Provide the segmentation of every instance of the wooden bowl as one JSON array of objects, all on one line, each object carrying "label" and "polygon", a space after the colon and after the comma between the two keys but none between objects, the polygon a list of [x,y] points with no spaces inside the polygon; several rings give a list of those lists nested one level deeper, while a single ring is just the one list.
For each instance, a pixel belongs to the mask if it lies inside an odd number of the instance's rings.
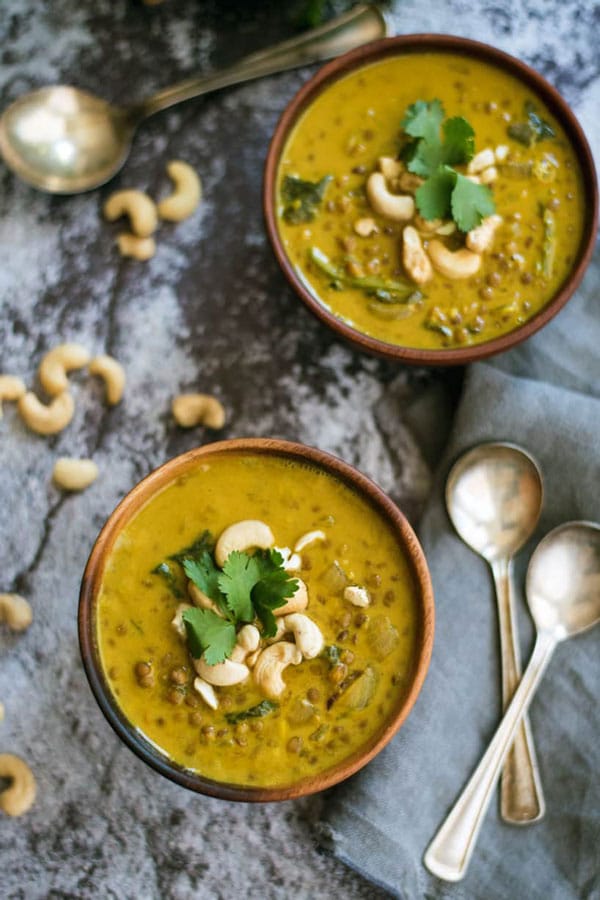
[{"label": "wooden bowl", "polygon": [[[345,779],[366,764],[386,745],[405,720],[416,700],[425,678],[432,650],[434,626],[433,592],[426,562],[418,540],[403,514],[376,484],[340,459],[314,448],[281,440],[261,439],[239,439],[215,443],[190,451],[167,462],[142,480],[121,502],[108,519],[94,545],[83,576],[80,594],[78,620],[80,647],[84,666],[91,688],[103,713],[120,738],[144,761],[161,774],[191,790],[228,800],[263,802],[295,798],[325,789]],[[215,455],[242,451],[271,455],[309,463],[348,485],[374,507],[389,524],[406,556],[413,577],[419,614],[416,652],[411,681],[399,697],[397,705],[390,717],[381,723],[381,729],[355,753],[329,769],[289,785],[262,788],[218,782],[204,777],[175,763],[165,756],[136,729],[120,709],[113,695],[104,672],[99,651],[96,623],[98,598],[105,566],[115,542],[124,528],[146,502],[166,486]]]},{"label": "wooden bowl", "polygon": [[[521,61],[489,45],[459,37],[431,34],[416,34],[383,39],[363,46],[332,61],[319,70],[301,89],[287,106],[277,126],[270,145],[266,161],[263,192],[263,202],[267,231],[277,259],[288,281],[310,311],[335,332],[359,349],[383,357],[415,365],[461,365],[505,351],[520,343],[539,330],[559,312],[573,294],[580,282],[593,252],[598,220],[598,186],[592,154],[582,129],[566,101],[540,74]],[[280,159],[288,138],[298,119],[324,89],[337,80],[355,70],[388,57],[432,51],[452,53],[482,60],[504,70],[524,83],[536,93],[560,123],[569,138],[581,168],[583,184],[587,194],[586,214],[580,246],[570,274],[547,304],[530,319],[510,332],[483,343],[462,347],[442,349],[421,349],[391,344],[365,334],[337,317],[321,303],[300,279],[284,248],[277,225],[277,175]]]}]

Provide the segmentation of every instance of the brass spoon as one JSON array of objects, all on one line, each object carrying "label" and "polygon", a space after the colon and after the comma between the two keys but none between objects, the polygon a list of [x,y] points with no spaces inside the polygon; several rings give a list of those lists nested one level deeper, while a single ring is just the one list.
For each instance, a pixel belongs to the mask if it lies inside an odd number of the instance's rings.
[{"label": "brass spoon", "polygon": [[426,851],[424,858],[425,866],[437,877],[450,881],[459,881],[464,877],[497,780],[513,739],[557,644],[600,623],[600,525],[589,522],[571,522],[554,529],[540,542],[531,559],[526,577],[526,591],[532,616],[537,628],[537,637],[533,652],[518,688],[487,750],[453,808]]},{"label": "brass spoon", "polygon": [[23,96],[7,108],[0,119],[0,151],[7,166],[24,181],[38,189],[56,194],[74,194],[98,187],[116,174],[127,159],[134,133],[142,120],[175,104],[227,86],[334,57],[362,44],[389,35],[389,25],[383,13],[374,6],[361,5],[322,26],[268,49],[246,57],[233,66],[206,76],[194,77],[162,90],[145,101],[126,107],[117,107],[85,91],[69,86],[46,87]]},{"label": "brass spoon", "polygon": [[[446,487],[446,505],[454,527],[464,542],[489,563],[495,584],[500,633],[503,710],[508,706],[521,677],[521,664],[514,605],[512,559],[533,534],[541,511],[543,490],[540,471],[532,457],[519,447],[506,443],[486,443],[478,446],[461,456],[450,472]],[[526,825],[543,818],[545,808],[538,767],[528,719],[524,718],[518,730],[503,771],[501,786],[500,806],[502,818],[511,824]]]}]

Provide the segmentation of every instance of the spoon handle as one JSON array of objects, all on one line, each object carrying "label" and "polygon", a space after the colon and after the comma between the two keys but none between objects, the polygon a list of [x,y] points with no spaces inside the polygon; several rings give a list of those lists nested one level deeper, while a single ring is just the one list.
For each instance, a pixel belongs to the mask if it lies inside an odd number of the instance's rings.
[{"label": "spoon handle", "polygon": [[[543,818],[545,806],[535,751],[528,718],[524,716],[516,732],[514,741],[508,753],[502,774],[500,800],[500,810],[503,819],[510,824],[523,825],[530,824]],[[507,708],[521,678],[521,664],[516,623],[512,561],[507,559],[501,559],[491,564],[497,596],[501,650],[502,694],[503,711]]]},{"label": "spoon handle", "polygon": [[131,117],[141,119],[181,102],[214,90],[267,75],[332,58],[370,41],[384,37],[390,33],[388,22],[382,12],[374,6],[361,4],[343,15],[298,36],[246,57],[229,68],[207,75],[190,78],[160,91],[151,97],[130,109]]},{"label": "spoon handle", "polygon": [[425,852],[424,864],[436,877],[449,881],[459,881],[464,877],[489,803],[503,764],[521,720],[529,705],[556,645],[556,639],[551,632],[539,632],[533,653],[522,679],[494,736],[479,764],[441,827]]}]

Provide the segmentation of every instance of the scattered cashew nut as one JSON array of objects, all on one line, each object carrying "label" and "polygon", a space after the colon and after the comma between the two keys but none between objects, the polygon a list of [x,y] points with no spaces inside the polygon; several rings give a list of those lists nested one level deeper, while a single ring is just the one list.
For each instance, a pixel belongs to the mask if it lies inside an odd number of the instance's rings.
[{"label": "scattered cashew nut", "polygon": [[498,175],[498,169],[494,166],[490,166],[483,171],[480,175],[480,183],[486,185],[491,183],[497,179]]},{"label": "scattered cashew nut", "polygon": [[378,162],[379,171],[383,174],[385,178],[391,181],[399,176],[403,172],[404,168],[403,164],[401,161],[391,157],[379,157]]},{"label": "scattered cashew nut", "polygon": [[302,561],[300,556],[288,547],[273,547],[281,556],[283,560],[283,567],[285,571],[299,571],[302,567]]},{"label": "scattered cashew nut", "polygon": [[220,617],[225,618],[224,614],[213,600],[197,587],[191,580],[188,584],[188,592],[193,601],[194,605],[201,608],[210,610]]},{"label": "scattered cashew nut", "polygon": [[74,402],[70,393],[67,390],[53,399],[51,403],[47,405],[43,404],[33,392],[27,392],[18,400],[18,408],[21,416],[27,426],[37,433],[44,435],[56,434],[64,429],[70,422],[74,413]]},{"label": "scattered cashew nut", "polygon": [[428,249],[429,255],[436,270],[446,277],[452,279],[464,279],[473,275],[479,270],[481,263],[481,256],[465,248],[452,252],[444,244],[437,240],[432,240],[429,244]]},{"label": "scattered cashew nut", "polygon": [[202,424],[213,429],[221,429],[225,423],[225,412],[223,406],[217,398],[204,394],[181,394],[172,400],[172,412],[177,422],[181,427],[190,428]]},{"label": "scattered cashew nut", "polygon": [[507,158],[509,154],[509,149],[508,145],[498,145],[495,149],[495,154],[494,152],[496,162],[504,162]]},{"label": "scattered cashew nut", "polygon": [[305,583],[300,579],[296,579],[298,583],[298,587],[292,597],[287,600],[286,604],[273,610],[274,617],[284,616],[301,611],[308,606],[308,591]]},{"label": "scattered cashew nut", "polygon": [[202,678],[196,677],[193,683],[193,687],[211,709],[216,710],[219,705],[218,699],[212,686]]},{"label": "scattered cashew nut", "polygon": [[467,173],[471,175],[478,174],[490,166],[493,166],[495,162],[495,154],[493,148],[486,148],[474,156],[469,163],[467,167]]},{"label": "scattered cashew nut", "polygon": [[406,221],[413,217],[415,210],[415,205],[413,197],[408,195],[394,195],[388,190],[385,177],[381,172],[372,172],[367,181],[367,196],[370,204],[375,212],[393,221]]},{"label": "scattered cashew nut", "polygon": [[363,587],[355,585],[345,587],[343,595],[344,599],[356,606],[363,607],[370,605],[370,596],[368,591]]},{"label": "scattered cashew nut", "polygon": [[124,370],[121,364],[115,359],[108,355],[100,355],[91,360],[88,367],[90,374],[99,376],[104,380],[106,389],[106,398],[109,405],[115,405],[119,403],[122,398],[126,382],[126,378]]},{"label": "scattered cashew nut", "polygon": [[233,661],[240,663],[245,662],[248,655],[254,653],[259,647],[261,636],[259,630],[253,625],[249,624],[242,627],[237,635],[236,643],[229,658]]},{"label": "scattered cashew nut", "polygon": [[6,375],[0,375],[0,420],[2,417],[2,400],[15,401],[20,399],[26,392],[26,386],[22,379],[16,376]]},{"label": "scattered cashew nut", "polygon": [[291,664],[298,665],[302,660],[302,653],[295,644],[288,642],[279,642],[266,647],[261,653],[257,660],[253,670],[254,679],[257,684],[268,697],[275,698],[281,695],[286,687],[282,674],[286,667]]},{"label": "scattered cashew nut", "polygon": [[285,617],[284,623],[287,631],[293,633],[296,645],[305,659],[310,659],[316,657],[321,651],[324,645],[324,639],[321,631],[315,622],[307,616],[300,613],[295,613]]},{"label": "scattered cashew nut", "polygon": [[466,239],[466,246],[472,251],[480,254],[486,251],[491,247],[494,237],[495,232],[502,221],[502,216],[495,214],[483,219],[479,226],[468,232]]},{"label": "scattered cashew nut", "polygon": [[224,529],[217,541],[215,548],[215,561],[221,568],[232,551],[243,551],[253,548],[267,549],[273,546],[275,541],[272,531],[264,522],[257,520],[244,520],[233,524]]},{"label": "scattered cashew nut", "polygon": [[56,485],[61,488],[68,491],[82,491],[94,482],[98,476],[98,468],[95,462],[91,459],[81,459],[62,457],[56,461],[53,470],[53,479]]},{"label": "scattered cashew nut", "polygon": [[365,217],[355,221],[353,226],[355,233],[362,237],[368,237],[377,232],[377,226],[373,218]]},{"label": "scattered cashew nut", "polygon": [[317,529],[306,533],[299,538],[294,546],[294,552],[299,553],[311,544],[317,541],[325,541],[327,538],[325,532],[319,529]]},{"label": "scattered cashew nut", "polygon": [[198,206],[201,198],[201,183],[199,177],[190,165],[181,161],[172,161],[167,166],[167,172],[174,183],[175,188],[172,194],[161,201],[158,205],[158,213],[161,218],[170,221],[178,222],[190,216]]},{"label": "scattered cashew nut", "polygon": [[88,352],[82,345],[75,343],[65,343],[55,347],[44,356],[39,367],[39,377],[43,388],[49,395],[54,397],[60,395],[68,389],[68,383],[67,372],[81,368],[89,363],[90,357]]},{"label": "scattered cashew nut", "polygon": [[23,631],[28,628],[32,621],[33,616],[31,607],[27,600],[18,594],[0,594],[0,622],[5,622],[10,629],[14,631]]},{"label": "scattered cashew nut", "polygon": [[121,256],[134,258],[140,261],[146,261],[154,256],[156,252],[156,243],[153,237],[139,237],[128,232],[122,232],[116,237],[117,245]]},{"label": "scattered cashew nut", "polygon": [[20,758],[12,754],[0,754],[0,777],[10,779],[12,783],[0,795],[0,809],[9,816],[20,816],[27,812],[33,804],[36,796],[36,783],[32,772],[28,765]]},{"label": "scattered cashew nut", "polygon": [[415,228],[409,225],[404,228],[403,233],[402,256],[403,264],[406,271],[410,278],[417,284],[422,285],[429,281],[433,276],[433,268],[429,259],[423,247],[420,236]]},{"label": "scattered cashew nut", "polygon": [[174,618],[171,620],[171,624],[174,629],[182,638],[186,638],[186,630],[183,618],[183,614],[186,610],[195,608],[191,604],[181,603],[177,607]]},{"label": "scattered cashew nut", "polygon": [[203,657],[193,662],[197,674],[205,681],[212,685],[219,686],[230,686],[243,682],[251,672],[245,664],[228,659],[223,662],[212,665],[207,664]]},{"label": "scattered cashew nut", "polygon": [[132,189],[114,192],[106,201],[104,207],[104,216],[109,221],[114,221],[124,215],[128,215],[134,235],[144,238],[149,237],[156,229],[158,221],[156,205],[148,195],[141,191]]}]

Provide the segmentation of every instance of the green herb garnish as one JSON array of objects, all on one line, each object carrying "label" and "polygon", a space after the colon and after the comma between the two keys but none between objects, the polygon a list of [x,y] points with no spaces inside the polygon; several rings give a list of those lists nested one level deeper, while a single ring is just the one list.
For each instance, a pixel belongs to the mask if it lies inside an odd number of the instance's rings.
[{"label": "green herb garnish", "polygon": [[151,570],[151,574],[153,574],[161,576],[174,596],[178,599],[183,599],[184,593],[180,586],[178,576],[175,571],[171,568],[167,562],[161,562]]},{"label": "green herb garnish", "polygon": [[553,274],[556,251],[556,220],[554,214],[547,206],[541,205],[540,210],[543,226],[543,232],[542,255],[541,262],[538,268],[546,278],[550,278]]},{"label": "green herb garnish", "polygon": [[204,654],[204,659],[208,665],[213,665],[224,661],[231,653],[236,642],[236,630],[233,622],[223,619],[211,610],[196,608],[185,609],[182,615],[185,627],[189,650],[193,658],[198,659]]},{"label": "green herb garnish", "polygon": [[284,220],[290,224],[298,224],[310,222],[315,218],[318,209],[322,202],[328,185],[332,179],[332,175],[327,175],[317,182],[311,182],[292,175],[286,175],[283,180],[281,188],[281,195],[284,205],[282,216]]},{"label": "green herb garnish", "polygon": [[214,538],[209,530],[204,530],[192,544],[182,549],[168,557],[168,559],[182,564],[186,558],[197,558],[205,551],[213,552],[214,546]]},{"label": "green herb garnish", "polygon": [[401,126],[412,139],[404,149],[403,156],[409,171],[426,179],[416,192],[415,199],[420,215],[427,220],[452,217],[460,230],[466,232],[478,226],[483,218],[496,212],[491,190],[487,186],[475,183],[455,170],[455,166],[468,163],[473,157],[475,149],[474,131],[469,123],[462,117],[455,117],[444,120],[445,113],[441,101],[435,99],[429,102],[420,100],[408,107]]},{"label": "green herb garnish", "polygon": [[279,708],[278,703],[268,700],[263,700],[262,702],[246,710],[235,712],[225,714],[225,719],[229,724],[234,725],[247,719],[252,718],[260,718]]},{"label": "green herb garnish", "polygon": [[535,106],[531,101],[527,101],[524,106],[525,121],[512,123],[507,128],[507,134],[512,138],[525,146],[529,147],[542,140],[555,137],[555,132],[551,125],[538,114]]},{"label": "green herb garnish", "polygon": [[336,645],[326,645],[321,654],[329,663],[332,667],[336,665],[340,662],[340,656],[341,652],[339,647]]},{"label": "green herb garnish", "polygon": [[318,247],[310,247],[309,252],[309,258],[321,271],[329,276],[333,283],[361,289],[369,294],[377,297],[380,301],[389,303],[410,302],[416,293],[414,285],[404,281],[379,278],[375,276],[358,277],[348,275],[342,270],[335,266],[326,255]]}]

